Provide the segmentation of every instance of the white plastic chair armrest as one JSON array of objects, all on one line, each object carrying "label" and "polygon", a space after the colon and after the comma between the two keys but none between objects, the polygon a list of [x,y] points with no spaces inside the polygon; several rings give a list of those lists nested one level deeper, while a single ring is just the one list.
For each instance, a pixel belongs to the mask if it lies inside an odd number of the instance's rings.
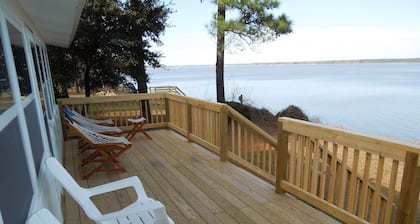
[{"label": "white plastic chair armrest", "polygon": [[130,206],[121,210],[109,213],[103,215],[97,220],[95,221],[103,221],[112,220],[126,216],[130,216],[132,215],[139,214],[150,211],[153,211],[159,214],[156,214],[156,216],[160,216],[164,215],[167,217],[166,211],[165,208],[161,202],[152,199],[147,201],[141,206],[137,203],[132,206]]},{"label": "white plastic chair armrest", "polygon": [[[42,208],[33,214],[27,219],[25,223],[28,224],[47,224],[45,223],[52,224],[60,224],[60,223],[57,219],[50,211],[45,208]],[[2,223],[1,221],[0,223]]]},{"label": "white plastic chair armrest", "polygon": [[137,193],[138,199],[143,199],[147,198],[147,196],[141,183],[138,177],[137,176],[134,176],[130,177],[119,180],[94,187],[86,189],[88,192],[90,196],[98,195],[101,194],[114,191],[121,189],[132,187],[134,188],[136,193]]}]

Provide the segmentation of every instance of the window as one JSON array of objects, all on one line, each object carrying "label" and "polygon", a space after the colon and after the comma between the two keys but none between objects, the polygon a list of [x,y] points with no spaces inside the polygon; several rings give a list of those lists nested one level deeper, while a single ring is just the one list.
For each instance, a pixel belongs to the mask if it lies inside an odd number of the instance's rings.
[{"label": "window", "polygon": [[31,48],[35,69],[37,80],[38,87],[40,98],[41,103],[43,112],[45,113],[46,108],[45,105],[44,95],[43,86],[43,81],[40,64],[39,65],[39,60],[37,59],[39,56],[37,52],[36,47],[34,43],[31,43]]},{"label": "window", "polygon": [[32,93],[29,75],[28,66],[26,60],[24,48],[24,44],[22,36],[22,33],[18,30],[11,24],[7,21],[7,25],[11,42],[16,71],[18,79],[21,95],[22,99],[27,98],[25,97]]},{"label": "window", "polygon": [[[0,114],[1,114],[6,110],[12,105],[13,105],[13,98],[8,76],[5,59],[5,55],[2,47],[0,45]],[[0,39],[0,44],[1,42],[1,37]]]}]

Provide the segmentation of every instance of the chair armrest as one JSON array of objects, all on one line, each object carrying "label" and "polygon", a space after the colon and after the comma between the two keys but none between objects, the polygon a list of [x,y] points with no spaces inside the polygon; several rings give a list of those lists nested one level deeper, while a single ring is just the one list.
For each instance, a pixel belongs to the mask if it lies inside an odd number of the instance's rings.
[{"label": "chair armrest", "polygon": [[161,202],[152,199],[146,201],[142,203],[137,203],[134,205],[121,210],[105,214],[103,214],[99,219],[94,221],[102,221],[100,222],[113,220],[127,216],[131,216],[151,211],[154,211],[157,216],[167,216],[165,208]]},{"label": "chair armrest", "polygon": [[112,182],[86,189],[88,192],[90,196],[92,196],[114,191],[121,189],[132,187],[134,188],[136,193],[137,193],[138,199],[143,199],[147,198],[147,196],[141,183],[138,177],[137,176],[133,176]]}]

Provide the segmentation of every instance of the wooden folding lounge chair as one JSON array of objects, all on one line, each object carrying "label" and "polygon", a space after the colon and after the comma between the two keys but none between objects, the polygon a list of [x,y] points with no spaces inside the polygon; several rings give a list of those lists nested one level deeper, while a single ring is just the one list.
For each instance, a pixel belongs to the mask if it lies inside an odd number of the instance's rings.
[{"label": "wooden folding lounge chair", "polygon": [[[46,160],[46,167],[52,175],[65,189],[82,208],[87,216],[98,224],[120,224],[124,223],[141,224],[174,224],[171,218],[167,215],[165,207],[162,203],[147,196],[139,179],[135,176],[123,179],[109,183],[90,188],[83,188],[75,181],[67,171],[54,157],[51,157]],[[105,214],[102,214],[91,199],[94,195],[99,195],[126,188],[134,188],[137,195],[137,200],[123,209]]]},{"label": "wooden folding lounge chair", "polygon": [[110,119],[99,120],[86,117],[82,115],[76,111],[71,108],[70,106],[66,105],[64,105],[64,110],[72,113],[72,116],[74,116],[78,118],[86,121],[92,123],[100,125],[114,126],[114,122]]},{"label": "wooden folding lounge chair", "polygon": [[33,214],[27,219],[25,223],[28,224],[60,224],[60,223],[57,219],[48,209],[44,208],[42,208]]},{"label": "wooden folding lounge chair", "polygon": [[129,120],[127,121],[132,123],[133,127],[128,133],[126,137],[129,141],[130,140],[139,132],[143,133],[143,134],[151,140],[152,140],[151,136],[146,133],[143,128],[143,127],[147,122],[147,120],[143,117],[142,117],[138,119],[126,119]]},{"label": "wooden folding lounge chair", "polygon": [[[99,163],[99,165],[84,176],[83,175],[83,179],[86,179],[96,172],[125,171],[125,169],[117,159],[120,156],[127,150],[131,147],[131,142],[123,137],[117,137],[100,134],[87,129],[74,122],[65,119],[65,124],[72,130],[85,142],[86,142],[90,149],[94,149],[94,152],[90,154],[82,160],[82,167],[88,164],[93,163]],[[114,168],[105,168],[108,163],[114,165]]]},{"label": "wooden folding lounge chair", "polygon": [[90,122],[89,120],[82,116],[77,116],[76,113],[78,113],[71,110],[67,107],[64,108],[65,117],[66,117],[72,121],[76,122],[80,125],[92,131],[103,134],[115,136],[120,136],[123,134],[122,130],[115,126],[111,126],[107,125],[105,126]]}]

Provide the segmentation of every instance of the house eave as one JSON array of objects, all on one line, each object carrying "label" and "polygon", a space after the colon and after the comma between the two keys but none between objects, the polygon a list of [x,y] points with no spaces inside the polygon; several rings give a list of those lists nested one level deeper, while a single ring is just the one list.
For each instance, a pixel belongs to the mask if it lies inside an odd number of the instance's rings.
[{"label": "house eave", "polygon": [[63,47],[68,47],[71,43],[74,37],[85,1],[86,0],[17,0],[25,12],[30,18],[33,24],[45,43],[51,45]]}]

